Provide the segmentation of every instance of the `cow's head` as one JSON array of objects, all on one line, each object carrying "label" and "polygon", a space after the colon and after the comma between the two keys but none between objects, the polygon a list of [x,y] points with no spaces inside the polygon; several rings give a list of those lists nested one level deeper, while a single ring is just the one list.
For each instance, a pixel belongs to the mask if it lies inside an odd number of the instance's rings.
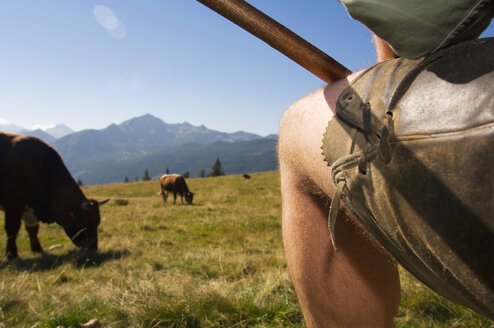
[{"label": "cow's head", "polygon": [[192,204],[193,200],[193,193],[189,192],[185,193],[185,199],[188,204]]},{"label": "cow's head", "polygon": [[67,234],[75,245],[79,247],[96,250],[98,245],[97,230],[100,220],[99,206],[105,204],[109,199],[100,202],[90,199],[82,201],[77,207],[70,209],[64,219],[59,222],[62,226]]}]

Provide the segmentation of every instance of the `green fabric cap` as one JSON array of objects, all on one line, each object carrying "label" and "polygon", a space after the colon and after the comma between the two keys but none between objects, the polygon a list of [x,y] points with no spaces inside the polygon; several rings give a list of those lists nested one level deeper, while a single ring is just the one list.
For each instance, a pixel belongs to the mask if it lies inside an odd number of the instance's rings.
[{"label": "green fabric cap", "polygon": [[431,53],[450,44],[476,38],[486,29],[494,16],[494,0],[340,0],[345,6],[352,17],[360,21],[380,37],[388,42],[398,55],[406,58],[415,59]]}]

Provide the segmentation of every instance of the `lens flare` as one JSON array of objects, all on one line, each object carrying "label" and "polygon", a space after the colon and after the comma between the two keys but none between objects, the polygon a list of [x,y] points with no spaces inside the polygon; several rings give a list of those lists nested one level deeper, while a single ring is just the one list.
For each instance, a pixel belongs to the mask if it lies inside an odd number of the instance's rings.
[{"label": "lens flare", "polygon": [[93,12],[95,18],[100,25],[107,30],[110,35],[116,38],[121,39],[125,38],[127,34],[125,26],[122,21],[119,20],[113,11],[109,8],[103,5],[95,5]]}]

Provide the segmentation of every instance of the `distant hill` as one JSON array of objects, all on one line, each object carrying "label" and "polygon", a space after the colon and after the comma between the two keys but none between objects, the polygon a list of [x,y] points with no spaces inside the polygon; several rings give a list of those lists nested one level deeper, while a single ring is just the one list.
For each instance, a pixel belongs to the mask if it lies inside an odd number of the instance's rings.
[{"label": "distant hill", "polygon": [[211,171],[214,163],[218,157],[226,174],[240,174],[275,170],[277,168],[276,145],[277,135],[271,135],[264,137],[251,133],[241,131],[233,133],[227,133],[208,129],[204,125],[196,126],[187,123],[169,124],[149,114],[130,119],[118,124],[112,124],[101,130],[91,129],[75,132],[65,125],[59,124],[52,128],[29,130],[11,123],[0,124],[0,130],[37,137],[54,146],[61,155],[66,165],[76,180],[80,180],[85,184],[101,184],[123,182],[125,177],[132,181],[136,178],[141,179],[146,168],[152,178],[158,178],[168,170],[172,173],[182,173],[189,172],[190,177],[197,177],[202,169],[207,174]]},{"label": "distant hill", "polygon": [[158,176],[164,173],[167,167],[171,172],[182,173],[188,171],[192,177],[198,175],[200,170],[210,171],[215,160],[218,156],[227,174],[264,171],[276,169],[276,136],[262,137],[255,134],[244,132],[226,133],[208,129],[204,126],[194,126],[188,123],[168,124],[150,114],[128,120],[118,125],[113,124],[101,130],[85,130],[73,133],[53,141],[44,140],[52,144],[62,156],[65,163],[76,179],[80,179],[86,184],[99,184],[123,181],[126,175],[132,181],[136,176],[140,178],[147,167],[151,176]]},{"label": "distant hill", "polygon": [[12,123],[8,122],[9,123],[0,124],[0,131],[11,133],[18,133],[26,129],[22,127]]},{"label": "distant hill", "polygon": [[23,130],[17,133],[19,133],[25,135],[36,137],[50,144],[53,144],[57,139],[52,135],[40,129],[35,129],[37,130]]},{"label": "distant hill", "polygon": [[98,159],[102,157],[124,159],[148,154],[162,149],[174,147],[181,144],[193,143],[208,144],[218,141],[224,141],[231,142],[252,140],[262,138],[252,133],[239,132],[231,134],[210,130],[203,126],[194,126],[188,123],[176,124],[168,124],[150,114],[128,120],[118,125],[112,124],[103,130],[85,130],[77,132],[56,140],[53,144],[64,157],[64,161],[70,165],[81,160]]},{"label": "distant hill", "polygon": [[236,142],[216,142],[208,145],[194,144],[186,144],[126,159],[110,158],[105,157],[100,159],[82,160],[67,166],[77,180],[81,180],[85,184],[102,184],[118,182],[123,182],[126,176],[131,182],[136,178],[141,179],[146,168],[153,179],[158,179],[168,169],[170,173],[180,173],[189,172],[190,177],[197,177],[202,169],[207,175],[211,170],[216,159],[218,157],[226,174],[237,174],[270,171],[277,169],[276,140],[269,137],[255,140]]},{"label": "distant hill", "polygon": [[63,124],[58,124],[53,127],[44,129],[28,129],[17,125],[12,123],[5,124],[0,124],[0,130],[5,132],[22,134],[36,137],[41,139],[49,143],[53,142],[57,139],[72,133],[75,132],[70,128]]},{"label": "distant hill", "polygon": [[53,127],[49,128],[48,128],[44,131],[47,133],[58,139],[59,138],[61,138],[74,132],[71,128],[63,124],[58,124]]}]

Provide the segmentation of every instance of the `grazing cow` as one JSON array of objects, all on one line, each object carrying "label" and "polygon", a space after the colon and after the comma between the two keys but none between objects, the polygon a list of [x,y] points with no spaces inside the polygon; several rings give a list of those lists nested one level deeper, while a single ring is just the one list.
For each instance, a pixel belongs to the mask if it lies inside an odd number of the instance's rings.
[{"label": "grazing cow", "polygon": [[38,227],[35,221],[39,220],[46,223],[56,222],[61,225],[74,244],[79,247],[97,249],[97,228],[100,222],[99,206],[109,201],[98,202],[94,200],[87,199],[65,166],[59,154],[51,147],[37,138],[7,133],[0,133],[0,206],[5,212],[5,227],[7,235],[6,253],[9,259],[17,258],[16,238],[21,225],[21,217],[25,221],[33,221],[26,226],[30,236],[32,250],[42,251],[37,238]]},{"label": "grazing cow", "polygon": [[251,178],[250,175],[246,174],[243,174],[244,179],[250,179]]},{"label": "grazing cow", "polygon": [[192,204],[193,198],[193,193],[190,192],[186,184],[185,180],[183,176],[178,174],[164,174],[160,179],[161,192],[163,199],[164,203],[167,203],[168,192],[173,192],[174,198],[174,205],[176,202],[177,192],[181,198],[181,203],[183,203],[183,199],[185,196],[185,199],[188,204]]}]

